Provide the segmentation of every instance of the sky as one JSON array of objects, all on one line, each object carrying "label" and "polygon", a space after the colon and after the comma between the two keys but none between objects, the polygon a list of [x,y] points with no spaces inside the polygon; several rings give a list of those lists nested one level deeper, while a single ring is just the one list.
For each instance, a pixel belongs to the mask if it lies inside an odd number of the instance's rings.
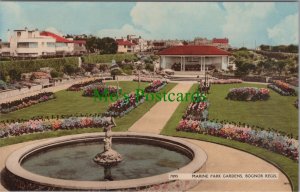
[{"label": "sky", "polygon": [[0,2],[0,38],[6,41],[8,34],[7,30],[22,29],[26,27],[33,29],[46,30],[61,34],[92,34],[101,37],[115,37],[119,38],[128,34],[134,34],[142,37],[146,39],[171,39],[192,40],[196,37],[205,37],[210,39],[215,37],[220,38],[228,37],[231,45],[237,47],[247,46],[252,48],[256,45],[265,44],[275,45],[282,44],[298,44],[299,23],[298,10],[298,2],[196,2],[88,2]]}]

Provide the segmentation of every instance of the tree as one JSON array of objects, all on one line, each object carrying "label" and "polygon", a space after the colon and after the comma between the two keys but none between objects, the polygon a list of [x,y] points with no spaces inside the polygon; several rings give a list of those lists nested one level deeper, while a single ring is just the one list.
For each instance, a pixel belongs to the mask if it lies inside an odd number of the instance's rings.
[{"label": "tree", "polygon": [[98,52],[105,54],[115,54],[117,51],[117,45],[116,41],[112,38],[107,37],[101,38],[103,39],[93,36],[88,36],[86,40],[86,46],[87,50],[91,53],[100,53]]},{"label": "tree", "polygon": [[86,46],[87,50],[91,53],[95,53],[97,50],[97,38],[94,36],[89,36],[86,40]]},{"label": "tree", "polygon": [[101,53],[106,54],[115,54],[117,51],[118,47],[116,41],[114,39],[107,37],[103,37],[105,38],[100,39],[99,44],[99,51],[100,49]]},{"label": "tree", "polygon": [[265,51],[269,51],[270,50],[270,46],[268,45],[263,45],[263,44],[259,46],[261,50]]}]

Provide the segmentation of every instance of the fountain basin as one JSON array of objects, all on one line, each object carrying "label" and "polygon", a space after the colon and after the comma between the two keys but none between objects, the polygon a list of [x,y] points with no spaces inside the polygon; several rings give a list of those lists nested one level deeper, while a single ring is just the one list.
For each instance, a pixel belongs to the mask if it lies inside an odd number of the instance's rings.
[{"label": "fountain basin", "polygon": [[[6,185],[12,190],[152,190],[172,189],[175,190],[186,190],[192,187],[198,183],[198,181],[187,181],[169,180],[169,173],[186,173],[203,172],[204,170],[207,157],[205,153],[201,148],[183,140],[171,137],[149,134],[123,132],[125,133],[116,132],[118,133],[112,133],[113,141],[117,146],[120,142],[120,149],[122,149],[122,143],[130,145],[148,145],[152,147],[164,148],[160,150],[169,150],[173,153],[174,152],[179,153],[189,160],[184,163],[177,169],[167,172],[158,173],[151,176],[139,177],[132,179],[117,178],[117,180],[111,181],[99,181],[92,179],[79,179],[55,178],[36,173],[28,170],[24,164],[32,158],[41,154],[64,147],[73,146],[75,150],[77,145],[89,144],[97,142],[100,143],[104,137],[104,133],[94,133],[66,136],[38,142],[19,149],[11,154],[6,161],[5,178],[4,177]],[[114,175],[114,170],[112,170],[112,175]],[[99,146],[99,151],[102,149]],[[97,167],[94,168],[97,172]],[[100,169],[98,173],[102,172]]]}]

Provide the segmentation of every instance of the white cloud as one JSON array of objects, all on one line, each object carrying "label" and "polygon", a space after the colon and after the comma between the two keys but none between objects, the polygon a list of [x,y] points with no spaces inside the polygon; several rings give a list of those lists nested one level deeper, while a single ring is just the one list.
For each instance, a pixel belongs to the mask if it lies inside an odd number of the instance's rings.
[{"label": "white cloud", "polygon": [[224,20],[222,10],[217,3],[192,3],[188,2],[182,3],[179,2],[175,3],[158,2],[154,3],[146,2],[138,2],[130,12],[133,24],[125,24],[119,29],[106,29],[99,31],[98,36],[106,36],[119,37],[134,33],[142,36],[146,38],[159,39],[192,39],[197,36],[208,37],[215,37],[221,34],[220,26]]},{"label": "white cloud", "polygon": [[224,36],[228,37],[233,45],[239,46],[243,45],[253,47],[254,45],[254,41],[261,42],[266,38],[266,27],[268,24],[270,17],[275,11],[275,4],[270,2],[266,3],[236,3],[230,2],[228,3],[223,3],[224,7],[226,11],[226,15],[225,17],[226,21],[223,27],[223,32]]},{"label": "white cloud", "polygon": [[219,34],[220,26],[223,21],[223,16],[222,18],[223,11],[217,3],[189,2],[178,2],[174,3],[166,2],[153,3],[147,2],[140,2],[135,5],[131,12],[132,21],[135,25],[140,27],[150,33],[152,37],[157,38],[187,38],[192,39],[196,36],[215,36]]},{"label": "white cloud", "polygon": [[277,24],[271,28],[267,28],[268,36],[274,43],[279,44],[289,44],[291,43],[298,44],[298,14],[296,13],[297,14],[289,15],[287,16],[283,19]]},{"label": "white cloud", "polygon": [[97,35],[101,37],[107,37],[118,38],[125,37],[130,34],[136,35],[138,36],[142,36],[144,38],[150,37],[148,36],[150,35],[142,30],[139,30],[132,26],[133,25],[125,24],[119,29],[105,29],[98,31]]}]

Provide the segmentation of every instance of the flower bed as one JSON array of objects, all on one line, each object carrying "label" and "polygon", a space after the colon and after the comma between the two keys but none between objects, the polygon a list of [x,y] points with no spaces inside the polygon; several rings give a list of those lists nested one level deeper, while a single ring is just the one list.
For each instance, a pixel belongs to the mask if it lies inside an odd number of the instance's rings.
[{"label": "flower bed", "polygon": [[183,114],[183,119],[190,120],[188,119],[195,120],[207,120],[208,118],[208,109],[209,103],[205,101],[206,102],[202,102],[203,101],[199,102],[194,102],[190,103],[190,104],[187,109],[184,115]]},{"label": "flower bed", "polygon": [[276,92],[283,96],[289,96],[294,95],[295,97],[296,93],[296,92],[294,88],[288,84],[282,81],[278,80],[274,80],[272,84],[268,84],[268,88],[270,88]]},{"label": "flower bed", "polygon": [[31,106],[32,105],[50,100],[55,98],[55,96],[53,92],[45,92],[43,93],[39,93],[39,94],[23,98],[23,99],[13,101],[0,104],[0,112],[3,113],[8,113],[14,111]]},{"label": "flower bed", "polygon": [[145,88],[145,92],[150,93],[158,92],[159,91],[167,85],[168,84],[164,81],[158,80],[154,80],[150,85]]},{"label": "flower bed", "polygon": [[269,90],[265,88],[247,87],[242,87],[240,88],[236,88],[230,89],[230,90],[226,98],[226,99],[242,101],[250,101],[267,100],[269,97]]},{"label": "flower bed", "polygon": [[210,80],[210,83],[213,84],[229,84],[242,83],[242,80],[240,79],[219,79],[215,80]]},{"label": "flower bed", "polygon": [[98,83],[102,83],[102,79],[95,79],[97,80],[92,80],[88,81],[75,84],[74,84],[67,89],[67,91],[79,91],[83,89],[85,87],[92,84]]},{"label": "flower bed", "polygon": [[[105,94],[109,95],[118,93],[117,92],[117,88],[118,90],[117,86],[107,86],[107,85],[100,83],[102,84],[94,84],[87,86],[83,88],[83,96],[87,96],[90,97],[95,96],[94,94],[94,90],[97,90],[99,94]],[[119,88],[119,93],[121,90],[121,88]]]},{"label": "flower bed", "polygon": [[119,100],[114,103],[110,104],[109,108],[108,108],[107,112],[104,113],[103,116],[108,116],[117,117],[117,116],[121,117],[128,113],[132,110],[139,105],[144,102],[145,97],[141,95],[138,95],[138,96],[134,93],[132,93],[125,97]]},{"label": "flower bed", "polygon": [[231,124],[223,124],[214,122],[206,121],[203,122],[185,119],[180,121],[178,128],[177,126],[177,131],[181,131],[194,132],[215,136],[238,141],[250,144],[255,146],[262,147],[280,154],[288,157],[295,160],[298,160],[299,146],[298,140],[280,134],[276,132],[269,131],[263,130],[256,130],[249,127],[243,127]]},{"label": "flower bed", "polygon": [[11,136],[18,136],[23,134],[27,134],[31,133],[49,131],[63,129],[87,128],[96,127],[100,127],[107,126],[113,123],[111,118],[109,117],[68,117],[70,118],[60,119],[46,119],[30,120],[25,122],[5,123],[1,123],[0,126],[0,138],[3,138]]},{"label": "flower bed", "polygon": [[[140,77],[140,82],[149,82],[150,83],[156,80],[158,80],[158,79],[147,77]],[[134,81],[138,82],[138,77],[134,77],[133,80]]]}]

